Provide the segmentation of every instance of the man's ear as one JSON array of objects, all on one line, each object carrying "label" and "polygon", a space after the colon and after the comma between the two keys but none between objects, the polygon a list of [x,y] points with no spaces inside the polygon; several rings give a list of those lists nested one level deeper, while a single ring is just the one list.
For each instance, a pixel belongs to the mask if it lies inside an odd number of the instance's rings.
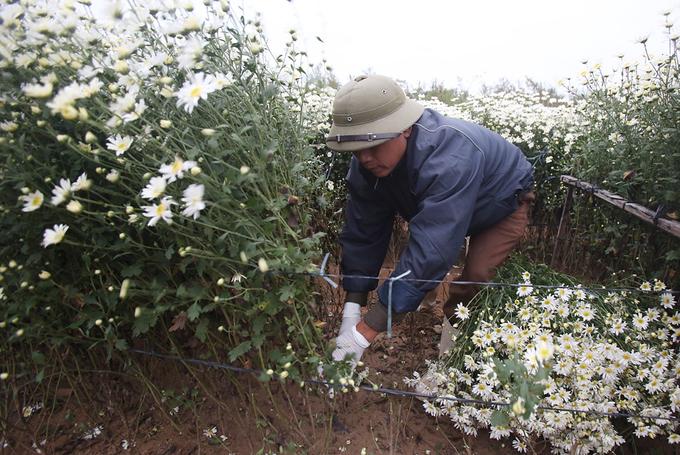
[{"label": "man's ear", "polygon": [[404,131],[403,132],[405,138],[409,138],[412,130],[412,126],[409,127],[409,128]]}]

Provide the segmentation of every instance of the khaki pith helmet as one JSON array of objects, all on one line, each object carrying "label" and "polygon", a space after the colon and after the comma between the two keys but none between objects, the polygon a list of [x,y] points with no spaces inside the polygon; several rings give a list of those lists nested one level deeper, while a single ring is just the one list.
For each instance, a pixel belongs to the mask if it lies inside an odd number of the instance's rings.
[{"label": "khaki pith helmet", "polygon": [[400,86],[390,78],[378,75],[364,75],[358,77],[341,87],[338,91],[334,99],[332,116],[333,122],[329,135],[326,139],[326,144],[330,149],[338,151],[357,151],[383,143],[397,136],[417,121],[422,114],[424,109],[420,104],[406,97]]}]

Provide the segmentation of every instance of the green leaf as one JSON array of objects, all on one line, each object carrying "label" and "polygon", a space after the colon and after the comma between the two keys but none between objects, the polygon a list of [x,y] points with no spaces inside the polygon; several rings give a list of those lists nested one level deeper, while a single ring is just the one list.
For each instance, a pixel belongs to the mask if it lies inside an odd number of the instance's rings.
[{"label": "green leaf", "polygon": [[194,302],[188,309],[187,312],[188,320],[193,321],[199,317],[202,311],[202,309],[198,302]]},{"label": "green leaf", "polygon": [[492,414],[490,421],[491,426],[498,427],[509,427],[510,418],[507,412],[503,410],[495,410]]},{"label": "green leaf", "polygon": [[250,350],[252,345],[250,341],[246,341],[241,343],[229,352],[228,356],[229,356],[230,361],[234,362],[233,361]]},{"label": "green leaf", "polygon": [[122,269],[121,274],[123,277],[128,278],[137,276],[141,274],[142,272],[142,268],[141,263],[137,263],[126,267]]},{"label": "green leaf", "polygon": [[295,287],[291,285],[285,285],[280,289],[280,293],[279,298],[281,302],[285,302],[289,300],[294,298],[296,293],[295,291]]},{"label": "green leaf", "polygon": [[135,318],[133,325],[133,336],[137,337],[138,336],[147,332],[156,324],[157,320],[157,314],[154,310],[146,309],[142,309],[141,313],[139,317]]},{"label": "green leaf", "polygon": [[209,322],[208,318],[203,317],[200,321],[196,329],[195,334],[196,337],[203,342],[205,342],[207,338],[207,337]]},{"label": "green leaf", "polygon": [[128,349],[128,344],[126,340],[124,339],[117,339],[115,343],[115,348],[120,351],[124,351]]}]

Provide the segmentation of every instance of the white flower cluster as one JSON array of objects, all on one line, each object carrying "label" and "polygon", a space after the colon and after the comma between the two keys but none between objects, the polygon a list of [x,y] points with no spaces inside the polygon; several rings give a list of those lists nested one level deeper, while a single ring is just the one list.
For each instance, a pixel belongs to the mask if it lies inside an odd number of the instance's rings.
[{"label": "white flower cluster", "polygon": [[[166,223],[171,224],[173,215],[170,206],[178,204],[169,196],[163,196],[166,190],[167,184],[183,178],[185,172],[194,170],[193,173],[197,174],[197,162],[189,160],[184,160],[177,156],[171,164],[165,164],[161,166],[159,170],[161,176],[152,177],[148,185],[142,190],[141,195],[143,198],[151,200],[162,197],[160,202],[147,206],[141,206],[145,210],[144,216],[150,218],[148,225],[153,226],[162,218]],[[205,189],[204,185],[200,184],[190,184],[183,192],[182,202],[184,203],[182,213],[185,216],[195,219],[199,217],[201,211],[206,207],[203,197]]]},{"label": "white flower cluster", "polygon": [[[671,293],[663,293],[657,303],[646,306],[631,293],[610,293],[604,298],[583,290],[564,287],[545,292],[532,289],[526,273],[523,289],[516,300],[507,302],[504,315],[481,320],[473,328],[470,347],[462,355],[463,367],[454,367],[454,358],[430,362],[424,375],[417,373],[404,381],[421,393],[510,403],[511,394],[498,379],[491,359],[521,355],[528,372],[535,372],[540,363],[551,368],[540,406],[577,409],[589,412],[576,414],[549,410],[536,410],[528,420],[512,418],[509,428],[492,427],[491,420],[492,410],[442,399],[425,403],[425,410],[432,416],[448,416],[456,428],[473,436],[482,428],[490,429],[491,438],[516,437],[515,449],[523,452],[532,439],[544,438],[560,453],[573,453],[573,448],[578,446],[578,453],[609,452],[625,441],[610,418],[592,413],[626,413],[661,418],[656,420],[631,417],[626,419],[634,426],[637,438],[667,435],[670,443],[678,442],[678,421],[664,420],[680,416],[680,357],[676,344],[680,337],[680,313],[671,311],[676,301]],[[655,286],[657,291],[663,290],[662,283]]]}]

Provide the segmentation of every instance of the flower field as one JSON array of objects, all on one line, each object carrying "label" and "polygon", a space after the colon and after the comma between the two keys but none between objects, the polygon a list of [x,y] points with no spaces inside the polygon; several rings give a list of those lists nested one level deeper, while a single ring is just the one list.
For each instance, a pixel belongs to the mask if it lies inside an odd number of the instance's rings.
[{"label": "flower field", "polygon": [[[519,452],[606,453],[632,441],[662,440],[666,449],[680,441],[680,315],[677,304],[680,281],[680,241],[582,197],[569,211],[571,223],[555,268],[549,266],[565,192],[558,175],[571,174],[656,210],[660,217],[678,220],[680,64],[672,25],[667,28],[670,54],[659,57],[643,53],[640,63],[624,63],[609,76],[599,67],[584,70],[581,81],[565,81],[568,97],[545,91],[504,91],[446,104],[426,92],[415,95],[427,107],[487,126],[522,148],[535,166],[538,196],[532,228],[519,253],[503,267],[496,280],[508,286],[484,288],[468,307],[458,306],[454,346],[442,359],[401,348],[394,364],[411,366],[385,380],[376,355],[355,373],[345,363],[330,363],[329,349],[339,322],[343,296],[316,275],[326,252],[338,258],[337,233],[341,225],[347,157],[329,152],[323,144],[334,94],[331,78],[297,48],[295,30],[281,55],[271,52],[258,17],[247,19],[225,1],[204,1],[199,15],[193,4],[153,1],[144,4],[111,2],[95,14],[88,1],[34,1],[0,5],[0,323],[1,447],[35,452],[59,436],[47,416],[59,415],[80,443],[99,440],[108,423],[87,410],[95,401],[86,390],[86,372],[118,374],[129,385],[109,388],[141,408],[150,399],[176,441],[185,430],[208,448],[245,450],[212,425],[181,427],[180,412],[209,423],[198,409],[206,399],[227,412],[236,405],[262,437],[261,453],[345,452],[337,448],[338,414],[352,401],[345,396],[389,385],[440,397],[415,402],[416,411],[432,416],[423,432],[454,432],[464,438],[499,440]],[[164,366],[140,363],[134,351],[157,352],[228,365],[256,375],[259,389],[274,404],[263,404],[237,374],[211,375],[189,366],[175,380],[194,379],[194,388],[179,391],[163,385]],[[158,428],[117,441],[116,449],[129,450],[158,434]],[[390,429],[390,446],[350,447],[358,453],[394,452],[398,439]],[[412,315],[411,324],[437,325],[438,309],[431,315]],[[449,398],[502,402],[501,406],[460,403]],[[288,424],[288,446],[271,435]],[[383,339],[377,346],[404,347],[398,339]],[[321,365],[327,385],[313,385]],[[228,376],[230,396],[224,396],[224,376]]]}]

